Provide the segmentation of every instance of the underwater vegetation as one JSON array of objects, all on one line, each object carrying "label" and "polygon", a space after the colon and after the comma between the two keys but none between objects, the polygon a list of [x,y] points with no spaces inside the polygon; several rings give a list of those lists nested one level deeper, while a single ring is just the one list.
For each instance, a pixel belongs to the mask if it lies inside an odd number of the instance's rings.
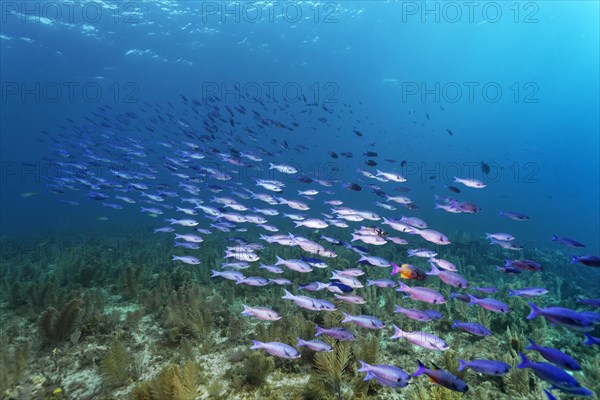
[{"label": "underwater vegetation", "polygon": [[[440,399],[541,399],[547,385],[535,377],[529,369],[516,369],[529,338],[546,346],[557,347],[576,358],[583,368],[573,375],[597,396],[599,391],[600,355],[594,346],[584,346],[580,333],[550,325],[543,319],[514,318],[529,313],[528,300],[513,296],[507,301],[514,314],[492,313],[456,300],[435,307],[446,316],[438,321],[417,322],[393,311],[398,303],[421,309],[423,305],[403,299],[397,291],[371,286],[362,291],[366,304],[338,303],[339,310],[353,315],[374,314],[409,331],[433,331],[449,343],[451,349],[440,353],[421,349],[402,340],[390,340],[391,332],[387,329],[366,332],[358,327],[347,327],[356,334],[356,341],[339,341],[329,337],[319,338],[334,347],[332,352],[317,352],[300,347],[301,359],[283,360],[249,349],[252,339],[296,344],[298,337],[308,340],[316,334],[316,325],[326,327],[341,326],[342,312],[322,313],[309,312],[281,299],[281,287],[252,288],[210,278],[209,266],[175,265],[166,260],[170,243],[145,240],[139,230],[125,236],[97,237],[93,243],[63,238],[35,238],[39,243],[48,242],[67,250],[27,254],[17,251],[3,251],[1,260],[3,336],[0,363],[0,383],[4,399],[34,398],[103,399],[115,398],[156,399],[236,398],[241,399]],[[550,293],[535,300],[542,308],[558,302],[577,309],[576,298],[594,294],[586,270],[574,274],[563,253],[534,248],[525,250],[525,257],[542,260],[546,273],[517,278],[488,272],[496,260],[476,249],[487,245],[464,235],[447,257],[458,266],[465,277],[478,286],[546,286]],[[434,385],[417,376],[406,388],[387,388],[357,372],[359,359],[370,364],[393,364],[413,374],[417,359],[443,367],[470,385],[468,396]],[[506,362],[513,367],[504,376],[485,376],[470,370],[459,371],[459,359],[488,358]],[[281,316],[281,320],[268,322],[242,316],[243,304],[272,306]],[[452,328],[452,320],[477,320],[493,332],[492,336],[480,337]],[[216,263],[222,253],[224,237],[216,233],[209,238],[203,258]],[[329,268],[348,268],[351,255],[341,251]],[[366,266],[371,279],[388,277],[388,270]],[[450,289],[430,278],[426,284],[448,296]],[[372,254],[400,260],[404,255],[375,249]],[[286,258],[298,257],[297,249],[282,248],[277,254]],[[2,238],[3,249],[19,249],[16,239]],[[297,272],[292,275],[293,287],[306,283]],[[119,247],[119,255],[110,257],[101,249]],[[537,353],[527,353],[533,361],[544,361]],[[326,278],[326,271],[315,271],[315,279]],[[274,252],[267,248],[263,257],[274,259]],[[557,399],[570,398],[555,391]],[[120,245],[134,241],[137,245]]]}]

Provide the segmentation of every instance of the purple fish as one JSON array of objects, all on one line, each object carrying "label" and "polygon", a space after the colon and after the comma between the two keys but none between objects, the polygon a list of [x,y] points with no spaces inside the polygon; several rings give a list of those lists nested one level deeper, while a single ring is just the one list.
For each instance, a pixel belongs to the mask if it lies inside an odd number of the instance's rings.
[{"label": "purple fish", "polygon": [[581,367],[576,360],[566,354],[560,350],[548,347],[543,347],[535,343],[532,339],[528,339],[531,344],[525,349],[539,352],[542,357],[548,361],[564,369],[575,371],[581,370]]},{"label": "purple fish", "polygon": [[281,319],[281,317],[278,313],[271,309],[266,307],[250,307],[243,304],[244,310],[241,315],[248,316],[252,316],[258,319],[262,320],[271,321],[275,321]]},{"label": "purple fish", "polygon": [[451,298],[456,299],[458,300],[466,303],[470,303],[470,299],[468,295],[463,293],[459,293],[451,292],[450,297]]},{"label": "purple fish", "polygon": [[536,363],[528,360],[524,353],[520,353],[522,361],[517,367],[519,369],[527,368],[531,369],[538,378],[547,382],[561,389],[566,389],[579,387],[581,385],[572,376],[560,368],[548,363]]},{"label": "purple fish", "polygon": [[489,298],[484,298],[480,299],[468,294],[470,300],[469,304],[475,304],[480,306],[485,309],[494,312],[507,314],[510,310],[509,307],[501,301],[495,299]]},{"label": "purple fish", "polygon": [[538,271],[542,270],[542,266],[538,263],[534,261],[530,260],[506,260],[505,268],[506,267],[511,267],[516,268],[520,270],[531,271]]},{"label": "purple fish", "polygon": [[257,349],[263,349],[268,353],[272,355],[280,358],[289,359],[293,359],[300,358],[300,353],[293,347],[289,345],[283,343],[277,342],[262,342],[255,340],[253,340],[254,345],[250,349],[254,350]]},{"label": "purple fish", "polygon": [[435,310],[429,310],[407,309],[397,306],[396,307],[395,313],[401,313],[411,319],[424,322],[427,321],[437,320],[442,318],[443,314]]},{"label": "purple fish", "polygon": [[255,276],[251,276],[249,277],[245,277],[236,281],[236,284],[245,284],[243,285],[258,287],[267,285],[270,281],[268,279],[261,277]]},{"label": "purple fish", "polygon": [[291,285],[292,283],[289,279],[283,278],[277,278],[273,279],[271,279],[268,281],[277,285]]},{"label": "purple fish", "polygon": [[177,247],[181,247],[189,249],[196,250],[200,248],[200,245],[196,244],[197,243],[183,242],[175,242],[174,246]]},{"label": "purple fish", "polygon": [[428,276],[435,275],[439,277],[441,281],[453,287],[462,288],[466,288],[469,286],[467,280],[463,277],[457,273],[445,270],[441,270],[437,268],[434,262],[430,261],[431,267],[431,271],[426,273]]},{"label": "purple fish", "polygon": [[303,346],[308,348],[314,351],[321,352],[330,352],[334,349],[333,348],[332,346],[322,341],[318,340],[308,340],[306,341],[300,338],[297,338],[298,340],[296,347],[301,347]]},{"label": "purple fish", "polygon": [[447,388],[454,391],[466,393],[469,389],[465,382],[464,382],[449,372],[445,370],[439,368],[434,365],[435,369],[430,369],[425,366],[420,360],[416,360],[418,361],[418,367],[417,371],[413,374],[413,378],[414,377],[424,374],[428,376],[432,382]]},{"label": "purple fish", "polygon": [[397,283],[389,279],[383,279],[371,280],[367,280],[367,286],[371,286],[374,285],[381,288],[386,288],[395,287]]},{"label": "purple fish", "polygon": [[241,272],[233,270],[229,270],[221,271],[211,270],[212,273],[211,278],[216,277],[221,277],[225,279],[230,280],[237,281],[242,279],[246,277],[241,273]]},{"label": "purple fish", "polygon": [[304,290],[314,292],[323,290],[327,288],[327,287],[328,286],[321,282],[311,282],[311,283],[304,285],[300,285],[298,286],[298,290]]},{"label": "purple fish", "polygon": [[548,290],[544,288],[523,288],[521,289],[509,290],[508,297],[514,296],[525,297],[527,298],[540,296],[544,295],[548,293]]},{"label": "purple fish", "polygon": [[585,245],[575,240],[569,238],[563,237],[559,237],[555,235],[552,235],[552,241],[556,241],[560,243],[569,247],[578,248],[583,248],[586,246]]},{"label": "purple fish", "polygon": [[400,287],[395,291],[403,292],[407,293],[412,299],[429,303],[436,304],[442,304],[446,302],[446,301],[442,294],[432,289],[424,287],[410,287],[402,282],[398,282]]},{"label": "purple fish", "polygon": [[511,366],[504,362],[500,361],[479,359],[473,360],[468,362],[460,359],[458,359],[459,365],[458,371],[461,371],[467,368],[471,369],[482,374],[491,375],[502,375],[506,373],[510,370]]},{"label": "purple fish", "polygon": [[492,332],[481,324],[473,322],[462,322],[454,320],[453,323],[452,328],[459,328],[471,334],[484,337],[492,335]]},{"label": "purple fish", "polygon": [[172,261],[180,261],[184,263],[192,265],[196,265],[200,264],[200,260],[198,258],[191,256],[180,256],[172,255]]},{"label": "purple fish", "polygon": [[292,294],[288,291],[284,290],[285,295],[281,298],[294,301],[299,307],[314,311],[336,311],[336,306],[332,303],[324,300],[316,299],[306,296],[297,296]]},{"label": "purple fish", "polygon": [[580,313],[570,309],[559,307],[538,308],[534,303],[528,302],[529,306],[531,307],[531,311],[527,319],[532,319],[539,316],[544,316],[548,321],[557,325],[561,325],[571,329],[583,332],[588,332],[594,330],[593,322]]},{"label": "purple fish", "polygon": [[384,386],[395,387],[403,387],[407,386],[411,376],[401,369],[392,365],[380,364],[370,365],[361,360],[358,360],[362,367],[357,372],[366,372],[367,374],[364,380],[375,379]]},{"label": "purple fish", "polygon": [[581,263],[582,264],[591,267],[600,267],[600,257],[591,255],[577,256],[573,255],[572,257],[571,264]]},{"label": "purple fish", "polygon": [[508,211],[499,211],[499,215],[516,221],[526,221],[530,219],[530,217],[524,214],[516,212]]},{"label": "purple fish", "polygon": [[444,340],[432,334],[425,332],[405,332],[395,325],[393,325],[395,329],[395,333],[390,339],[404,338],[409,342],[415,345],[432,350],[444,351],[449,349],[449,347]]},{"label": "purple fish", "polygon": [[323,334],[331,337],[341,341],[350,341],[355,340],[355,335],[350,331],[344,328],[340,327],[335,327],[326,329],[321,327],[317,325],[317,332],[314,336],[319,336]]},{"label": "purple fish", "polygon": [[385,327],[385,324],[380,320],[372,316],[364,315],[353,316],[343,312],[345,318],[341,321],[342,323],[347,322],[352,322],[358,326],[369,329],[381,329]]}]

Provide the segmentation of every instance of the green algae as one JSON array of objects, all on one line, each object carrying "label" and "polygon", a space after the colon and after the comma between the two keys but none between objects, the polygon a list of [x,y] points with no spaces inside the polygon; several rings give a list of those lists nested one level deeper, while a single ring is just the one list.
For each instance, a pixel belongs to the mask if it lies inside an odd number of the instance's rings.
[{"label": "green algae", "polygon": [[[297,336],[308,339],[316,333],[315,325],[340,326],[340,313],[314,313],[282,300],[283,288],[274,286],[254,288],[210,278],[210,269],[217,269],[223,253],[224,235],[212,234],[200,254],[202,266],[178,266],[169,261],[170,243],[146,239],[144,234],[133,233],[125,237],[98,237],[94,241],[47,237],[39,242],[52,242],[54,251],[29,256],[8,251],[1,253],[3,343],[2,366],[15,364],[15,368],[1,368],[3,390],[15,396],[28,390],[42,396],[61,386],[64,398],[122,398],[139,394],[143,399],[155,379],[167,375],[182,382],[186,362],[202,365],[202,372],[196,371],[193,383],[196,398],[256,398],[415,399],[460,398],[465,397],[435,386],[422,377],[414,378],[407,389],[389,389],[361,379],[365,376],[356,372],[359,358],[370,363],[389,363],[414,373],[417,357],[456,372],[458,359],[486,358],[503,360],[515,367],[519,361],[518,352],[523,350],[529,337],[546,346],[557,346],[580,360],[584,370],[573,374],[582,384],[597,393],[600,358],[594,348],[583,346],[580,333],[549,326],[543,318],[525,320],[529,310],[526,300],[514,296],[506,300],[512,311],[507,315],[498,315],[453,299],[435,308],[447,315],[443,320],[423,324],[392,312],[397,303],[424,310],[431,306],[403,299],[395,290],[370,287],[359,292],[367,301],[366,305],[339,304],[339,309],[352,314],[370,314],[408,330],[426,330],[446,339],[452,350],[443,353],[424,351],[402,341],[390,341],[389,329],[370,333],[350,325],[358,340],[348,344],[331,341],[336,350],[329,354],[316,354],[303,348],[301,360],[280,360],[249,349],[252,339],[295,344]],[[444,254],[473,285],[509,287],[546,286],[550,294],[534,299],[541,307],[559,304],[576,309],[575,297],[595,297],[594,272],[583,269],[573,270],[564,254],[541,248],[528,248],[518,257],[542,260],[545,273],[524,273],[517,277],[497,273],[492,266],[502,258],[489,256],[485,243],[467,237]],[[471,387],[469,398],[539,399],[547,386],[526,370],[514,368],[503,377],[485,377],[470,371],[458,373]],[[126,368],[115,368],[117,381],[103,386],[107,358],[116,345],[131,356]],[[253,306],[270,305],[282,315],[282,320],[273,322],[257,321],[240,315],[243,303]],[[492,337],[480,338],[451,329],[451,319],[479,321],[494,331]],[[329,280],[329,269],[353,267],[354,253],[342,248],[327,270],[315,270],[309,280]],[[276,254],[284,258],[299,258],[298,248],[268,247],[260,256],[270,262]],[[396,245],[395,252],[375,248],[372,253],[398,262],[405,259],[405,248]],[[452,289],[429,277],[424,285],[441,291],[447,298]],[[365,267],[370,279],[389,277],[389,269]],[[292,272],[293,290],[307,277]],[[10,245],[3,243],[5,249],[18,246],[17,239]],[[22,343],[32,343],[24,352]]]}]

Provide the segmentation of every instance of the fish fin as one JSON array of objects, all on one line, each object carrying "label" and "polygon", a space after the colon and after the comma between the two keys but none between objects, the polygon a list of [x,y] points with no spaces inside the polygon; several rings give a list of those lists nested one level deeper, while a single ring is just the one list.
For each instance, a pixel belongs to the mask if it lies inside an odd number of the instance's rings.
[{"label": "fish fin", "polygon": [[351,315],[344,312],[341,313],[344,315],[344,319],[340,322],[350,322],[352,321],[352,317]]},{"label": "fish fin", "polygon": [[519,353],[522,361],[520,361],[522,362],[515,367],[521,369],[524,368],[529,368],[530,362],[524,353],[521,352]]},{"label": "fish fin", "polygon": [[528,302],[528,304],[531,308],[531,312],[530,313],[527,317],[527,319],[532,319],[540,315],[541,315],[541,311],[534,303],[530,302]]},{"label": "fish fin", "polygon": [[424,374],[427,369],[427,367],[419,360],[417,360],[418,364],[418,368],[412,376],[414,377]]},{"label": "fish fin", "polygon": [[400,338],[401,338],[403,333],[404,333],[399,327],[394,324],[393,323],[394,330],[395,328],[395,332],[394,335],[389,339]]},{"label": "fish fin", "polygon": [[254,344],[250,349],[260,349],[262,344],[263,344],[263,343],[257,340],[252,340]]},{"label": "fish fin", "polygon": [[438,370],[441,368],[439,367],[435,364],[432,362],[433,368],[434,370]]},{"label": "fish fin", "polygon": [[244,304],[243,305],[244,309],[241,314],[247,316],[251,315],[250,308],[250,307]]},{"label": "fish fin", "polygon": [[579,262],[579,257],[575,255],[572,255],[571,262],[571,264],[577,264],[575,263]]},{"label": "fish fin", "polygon": [[361,366],[358,370],[358,372],[369,372],[368,369],[371,366],[365,362],[361,360],[358,360],[358,361],[361,365]]},{"label": "fish fin", "polygon": [[316,325],[317,333],[313,336],[321,336],[319,335],[323,334],[324,329],[322,328],[318,325]]},{"label": "fish fin", "polygon": [[392,270],[390,275],[392,276],[399,272],[400,270],[400,269],[397,264],[396,265],[393,261],[392,263]]},{"label": "fish fin", "polygon": [[367,371],[367,373],[363,381],[365,381],[373,379],[377,379],[377,377],[373,372],[369,371]]}]

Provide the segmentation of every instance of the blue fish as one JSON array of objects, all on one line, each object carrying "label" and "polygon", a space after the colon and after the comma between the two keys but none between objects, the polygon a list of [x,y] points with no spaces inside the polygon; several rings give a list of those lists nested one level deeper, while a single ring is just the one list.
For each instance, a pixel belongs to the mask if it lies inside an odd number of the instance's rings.
[{"label": "blue fish", "polygon": [[552,241],[556,241],[567,246],[575,248],[583,248],[586,246],[585,245],[575,240],[569,238],[563,237],[559,237],[555,235],[552,235]]},{"label": "blue fish", "polygon": [[536,363],[528,360],[524,353],[520,353],[522,361],[517,367],[519,369],[527,368],[531,369],[538,378],[547,382],[558,388],[562,389],[575,388],[581,385],[569,374],[560,368],[548,363]]},{"label": "blue fish", "polygon": [[532,339],[528,339],[531,344],[525,349],[539,352],[542,357],[548,361],[564,369],[576,371],[582,370],[578,362],[560,350],[548,347],[543,347],[535,343]]}]

